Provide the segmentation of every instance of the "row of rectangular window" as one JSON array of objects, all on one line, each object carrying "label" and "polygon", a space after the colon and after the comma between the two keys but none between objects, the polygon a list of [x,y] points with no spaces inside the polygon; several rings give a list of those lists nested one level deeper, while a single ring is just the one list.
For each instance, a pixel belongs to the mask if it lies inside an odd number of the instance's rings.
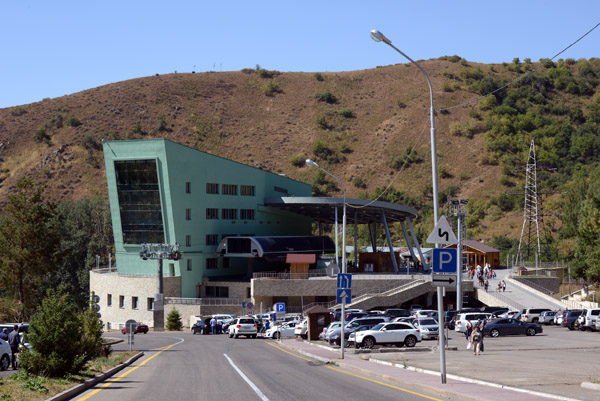
[{"label": "row of rectangular window", "polygon": [[[135,310],[139,309],[139,298],[136,296],[132,296],[131,299],[131,308]],[[125,296],[121,295],[119,297],[119,308],[124,310],[125,306]],[[147,310],[153,310],[153,306],[154,298],[147,298]],[[107,294],[107,305],[108,307],[112,307],[112,294]]]},{"label": "row of rectangular window", "polygon": [[[219,245],[219,235],[217,234],[207,234],[206,237],[206,245],[209,246],[215,246]],[[234,237],[238,235],[236,234],[222,234],[221,239],[223,239],[229,237]],[[255,235],[253,234],[240,234],[240,236],[247,237],[251,237]]]},{"label": "row of rectangular window", "polygon": [[[235,184],[221,184],[221,193],[224,195],[237,195],[237,190],[238,186]],[[249,185],[240,185],[240,194],[243,196],[255,196],[255,186]],[[219,194],[219,183],[206,183],[206,194]],[[186,190],[187,192],[188,186],[186,182]]]},{"label": "row of rectangular window", "polygon": [[[206,261],[206,269],[217,269],[219,264],[219,258],[207,258]],[[230,262],[229,258],[223,258],[222,261],[223,259],[222,267],[225,268],[229,268],[230,266]],[[192,271],[192,259],[187,259],[186,263],[186,267],[188,271]]]},{"label": "row of rectangular window", "polygon": [[[237,209],[231,209],[225,208],[221,210],[221,219],[226,220],[237,220]],[[255,209],[240,209],[240,220],[255,220]],[[206,208],[206,219],[219,219],[219,208]]]}]

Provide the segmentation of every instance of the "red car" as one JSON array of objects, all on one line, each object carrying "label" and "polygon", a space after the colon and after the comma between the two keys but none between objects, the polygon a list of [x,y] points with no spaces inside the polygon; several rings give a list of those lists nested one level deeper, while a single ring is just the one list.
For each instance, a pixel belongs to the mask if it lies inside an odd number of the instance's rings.
[{"label": "red car", "polygon": [[[149,330],[148,326],[144,324],[138,324],[135,329],[133,334],[137,334],[141,333],[146,334]],[[121,329],[122,334],[126,334],[129,332],[127,328],[125,327]]]}]

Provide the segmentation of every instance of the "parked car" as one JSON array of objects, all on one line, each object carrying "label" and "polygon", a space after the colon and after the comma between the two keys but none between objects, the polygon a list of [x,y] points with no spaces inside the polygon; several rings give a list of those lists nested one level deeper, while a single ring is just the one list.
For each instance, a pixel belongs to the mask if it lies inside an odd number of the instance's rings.
[{"label": "parked car", "polygon": [[570,330],[575,330],[578,317],[582,314],[583,310],[568,310],[563,313],[562,321],[561,326],[566,327]]},{"label": "parked car", "polygon": [[596,331],[596,322],[600,315],[600,308],[591,308],[589,309],[585,309],[579,318],[580,325],[579,329],[583,331],[587,330]]},{"label": "parked car", "polygon": [[545,311],[551,311],[551,309],[547,308],[529,308],[522,311],[521,320],[525,322],[533,323],[537,323],[539,319],[540,314]]},{"label": "parked car", "polygon": [[304,319],[304,320],[296,325],[294,332],[294,335],[302,338],[305,339],[307,338],[308,320],[309,319]]},{"label": "parked car", "polygon": [[476,323],[479,319],[488,320],[491,315],[490,313],[474,312],[470,312],[468,313],[462,313],[457,316],[455,323],[455,331],[463,333],[466,331],[465,327],[466,321],[471,321],[472,324]]},{"label": "parked car", "polygon": [[409,310],[405,309],[401,309],[395,308],[397,309],[388,309],[384,311],[384,316],[391,317],[389,318],[404,317],[409,317],[411,314]]},{"label": "parked car", "polygon": [[332,330],[341,326],[341,322],[337,321],[335,322],[331,322],[328,327],[323,328],[323,330],[319,335],[319,339],[325,341],[327,334],[328,333]]},{"label": "parked car", "polygon": [[210,320],[212,318],[208,318],[204,320],[199,320],[191,327],[191,331],[194,335],[198,333],[203,334],[209,334],[211,333]]},{"label": "parked car", "polygon": [[500,318],[509,318],[520,319],[522,312],[520,311],[516,311],[512,310],[514,311],[508,311],[497,316]]},{"label": "parked car", "polygon": [[498,318],[500,319],[495,319],[487,323],[484,327],[483,334],[492,337],[496,337],[508,335],[523,335],[532,336],[543,332],[543,328],[537,323],[529,323],[513,318]]},{"label": "parked car", "polygon": [[235,321],[235,318],[230,318],[232,319],[226,319],[222,321],[222,325],[221,329],[223,333],[227,333],[228,331],[229,326]]},{"label": "parked car", "polygon": [[229,327],[228,334],[230,338],[238,338],[241,334],[247,337],[256,338],[258,331],[256,321],[253,317],[248,316],[244,316],[236,319]]},{"label": "parked car", "polygon": [[367,317],[369,316],[367,312],[361,311],[363,312],[350,312],[346,314],[345,321],[348,322],[353,320],[354,319],[363,317]]},{"label": "parked car", "polygon": [[566,310],[564,311],[560,311],[555,315],[554,324],[557,325],[562,325],[562,323],[564,315],[567,311]]},{"label": "parked car", "polygon": [[[358,318],[353,320],[344,326],[344,337],[347,339],[350,333],[355,331],[358,327],[365,326],[370,328],[380,323],[386,322],[389,319],[386,317],[365,317],[363,318]],[[341,345],[341,327],[338,327],[328,332],[325,338],[330,344],[334,344]]]},{"label": "parked car", "polygon": [[417,318],[421,318],[430,317],[437,314],[437,311],[435,310],[423,309],[419,310],[414,311],[412,315]]},{"label": "parked car", "polygon": [[491,313],[496,315],[500,315],[501,314],[509,311],[509,308],[507,307],[495,306],[486,306],[480,311],[487,313]]},{"label": "parked car", "polygon": [[7,341],[0,339],[0,370],[7,370],[10,366],[11,350],[9,345]]},{"label": "parked car", "polygon": [[[147,325],[143,324],[137,324],[133,332],[135,334],[141,333],[145,334],[149,331],[149,327]],[[130,332],[129,331],[126,326],[121,329],[122,334],[127,334]]]},{"label": "parked car", "polygon": [[290,337],[294,336],[294,332],[297,322],[278,322],[264,332],[266,338],[278,339],[282,337]]},{"label": "parked car", "polygon": [[408,347],[413,347],[422,340],[420,330],[407,323],[396,322],[380,323],[369,330],[357,332],[355,336],[355,340],[358,346],[368,348],[373,348],[376,344],[387,345],[394,345],[401,347],[405,345]]},{"label": "parked car", "polygon": [[431,318],[416,318],[413,324],[414,328],[420,329],[422,338],[424,340],[433,339],[437,339],[439,334],[439,323],[435,319]]},{"label": "parked car", "polygon": [[551,325],[554,324],[555,315],[559,312],[556,311],[545,311],[540,314],[538,321],[539,324]]}]

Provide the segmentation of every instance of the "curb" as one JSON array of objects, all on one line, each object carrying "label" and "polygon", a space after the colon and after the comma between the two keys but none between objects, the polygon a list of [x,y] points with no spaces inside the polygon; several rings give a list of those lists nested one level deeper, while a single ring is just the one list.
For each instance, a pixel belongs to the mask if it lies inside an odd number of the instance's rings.
[{"label": "curb", "polygon": [[[416,385],[420,387],[439,394],[456,395],[457,393],[434,387],[422,384],[409,383],[392,376],[379,373],[366,369],[358,368],[338,359],[331,359],[317,356],[307,351],[302,350],[286,344],[280,344],[289,348],[293,348],[296,352],[312,358],[324,363],[334,363],[341,367],[378,377],[389,381],[406,384]],[[523,389],[504,385],[451,374],[447,374],[445,377],[464,382],[519,392],[563,401],[578,401],[577,399],[546,393]],[[440,375],[440,372],[409,366],[403,366],[393,363],[385,361],[381,361],[373,358],[368,358],[369,362],[395,367],[419,373],[434,375]],[[586,387],[582,382],[582,387],[596,390],[600,390],[600,384],[586,383]],[[330,350],[328,347],[316,344],[308,343],[312,345]],[[465,395],[458,394],[465,399]],[[595,387],[587,387],[588,384]]]},{"label": "curb", "polygon": [[600,391],[600,384],[596,383],[586,382],[582,382],[581,387],[587,389],[593,390]]},{"label": "curb", "polygon": [[115,367],[80,384],[66,390],[45,400],[47,401],[64,401],[72,398],[88,389],[98,383],[113,375],[131,364],[144,355],[143,351],[133,356],[123,363]]}]

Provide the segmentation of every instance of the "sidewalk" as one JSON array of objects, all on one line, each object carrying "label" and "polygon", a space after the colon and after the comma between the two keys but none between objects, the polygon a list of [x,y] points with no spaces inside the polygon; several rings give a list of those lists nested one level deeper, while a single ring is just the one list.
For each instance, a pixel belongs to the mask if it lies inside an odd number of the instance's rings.
[{"label": "sidewalk", "polygon": [[[543,393],[515,387],[511,387],[498,383],[486,382],[471,378],[457,376],[447,373],[447,383],[442,385],[439,364],[439,351],[434,351],[438,358],[437,371],[396,364],[391,361],[386,361],[384,357],[392,353],[353,354],[352,349],[345,353],[345,358],[341,361],[339,349],[332,349],[324,345],[312,343],[295,339],[284,339],[282,344],[277,344],[323,362],[334,362],[342,368],[357,371],[371,376],[409,386],[417,386],[442,395],[453,395],[465,399],[488,401],[548,401],[549,399],[570,401],[578,399],[563,396]],[[401,352],[415,352],[404,348]],[[418,352],[419,356],[424,352]],[[472,371],[473,375],[478,372]]]}]

